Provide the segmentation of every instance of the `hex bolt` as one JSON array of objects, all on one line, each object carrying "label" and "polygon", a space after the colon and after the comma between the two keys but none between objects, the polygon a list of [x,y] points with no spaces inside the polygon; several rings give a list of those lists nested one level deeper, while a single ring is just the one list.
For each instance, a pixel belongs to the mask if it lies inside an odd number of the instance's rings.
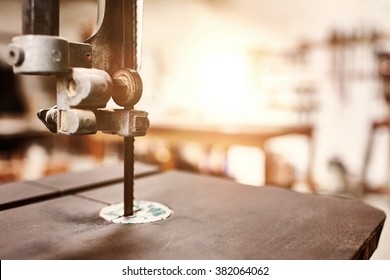
[{"label": "hex bolt", "polygon": [[133,127],[134,132],[139,132],[146,131],[149,126],[149,118],[148,120],[147,116],[135,116],[134,119],[134,129]]},{"label": "hex bolt", "polygon": [[11,65],[15,66],[19,66],[23,63],[24,59],[24,52],[22,48],[16,45],[12,44],[8,46],[7,51],[8,56],[7,57],[7,62]]}]

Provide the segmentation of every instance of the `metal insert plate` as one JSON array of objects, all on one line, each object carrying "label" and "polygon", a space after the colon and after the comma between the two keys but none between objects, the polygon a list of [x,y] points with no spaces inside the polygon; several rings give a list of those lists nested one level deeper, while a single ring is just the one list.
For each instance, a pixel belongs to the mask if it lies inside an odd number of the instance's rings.
[{"label": "metal insert plate", "polygon": [[105,219],[114,223],[129,224],[142,224],[154,222],[166,219],[173,214],[173,210],[167,206],[156,202],[144,201],[134,201],[134,215],[130,216],[123,216],[124,210],[124,204],[122,203],[114,204],[103,208],[100,212],[100,216]]}]

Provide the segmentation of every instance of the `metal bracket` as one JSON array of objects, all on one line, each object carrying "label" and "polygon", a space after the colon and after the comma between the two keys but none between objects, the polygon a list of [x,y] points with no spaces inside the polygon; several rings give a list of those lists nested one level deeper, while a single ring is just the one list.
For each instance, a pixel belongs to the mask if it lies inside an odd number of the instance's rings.
[{"label": "metal bracket", "polygon": [[[133,216],[134,136],[144,136],[149,126],[148,113],[143,111],[135,110],[133,106],[140,100],[142,93],[142,81],[138,73],[140,62],[139,48],[141,15],[142,0],[120,0],[112,1],[98,0],[98,22],[96,32],[84,43],[70,42],[58,36],[59,8],[59,0],[23,0],[23,30],[25,35],[13,38],[12,42],[8,47],[7,58],[15,73],[35,75],[57,75],[57,105],[51,108],[40,110],[37,114],[39,118],[51,132],[67,135],[93,134],[100,131],[125,137],[124,184],[124,216]],[[108,101],[111,97],[123,109],[110,110],[105,108]]]}]

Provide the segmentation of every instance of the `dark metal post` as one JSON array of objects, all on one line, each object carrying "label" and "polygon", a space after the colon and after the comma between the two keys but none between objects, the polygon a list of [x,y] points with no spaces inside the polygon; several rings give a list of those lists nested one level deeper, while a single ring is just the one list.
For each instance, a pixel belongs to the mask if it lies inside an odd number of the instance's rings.
[{"label": "dark metal post", "polygon": [[23,0],[22,11],[22,24],[23,34],[33,34],[59,36],[59,0]]}]

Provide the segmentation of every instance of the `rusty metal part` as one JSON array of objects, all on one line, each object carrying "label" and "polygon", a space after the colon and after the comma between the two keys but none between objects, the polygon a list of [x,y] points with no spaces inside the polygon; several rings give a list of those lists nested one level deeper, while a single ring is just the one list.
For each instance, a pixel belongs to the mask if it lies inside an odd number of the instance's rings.
[{"label": "rusty metal part", "polygon": [[[97,31],[86,42],[92,44],[93,67],[103,69],[112,75],[120,69],[127,68],[139,70],[140,66],[140,44],[141,22],[140,17],[141,15],[142,1],[138,0],[109,1],[99,0]],[[125,177],[124,184],[124,200],[125,216],[131,216],[133,213],[133,195],[129,198],[128,194],[133,193],[134,183],[131,176],[127,174],[133,174],[133,169],[131,166],[134,161],[134,148],[133,141],[135,140],[130,137],[125,137],[124,142],[125,147],[124,170]],[[115,90],[120,92],[124,90],[122,81],[114,81]],[[133,109],[134,102],[123,102],[119,100],[120,103],[125,104],[126,109]]]},{"label": "rusty metal part", "polygon": [[57,105],[60,110],[66,110],[72,107],[81,107],[104,108],[111,96],[112,92],[112,81],[107,72],[98,69],[90,68],[72,68],[71,72],[67,75],[60,76],[57,80]]},{"label": "rusty metal part", "polygon": [[116,104],[126,107],[129,106],[134,106],[140,99],[142,95],[143,86],[141,78],[136,70],[130,69],[121,69],[114,73],[112,79],[113,77],[113,82],[114,88],[112,97]]},{"label": "rusty metal part", "polygon": [[23,34],[32,34],[51,35],[55,36],[59,34],[59,0],[23,0],[22,11],[22,24]]},{"label": "rusty metal part", "polygon": [[94,112],[89,110],[75,109],[68,110],[58,110],[58,133],[66,135],[74,135],[93,134],[97,132],[96,119]]},{"label": "rusty metal part", "polygon": [[65,39],[60,37],[44,35],[24,35],[24,36],[13,37],[12,43],[8,46],[7,53],[7,62],[12,65],[15,73],[24,74],[34,74],[38,75],[67,73],[71,67],[76,67],[91,68],[92,64],[92,49],[90,45],[83,43],[69,42]]},{"label": "rusty metal part", "polygon": [[[140,12],[143,6],[143,0],[129,0],[123,2],[124,8],[123,10],[126,15],[123,19],[124,33],[123,39],[124,47],[123,68],[130,68],[139,71],[140,67],[141,54],[140,53],[140,46],[142,30],[141,21],[142,23],[142,15]],[[125,177],[124,178],[124,215],[125,217],[133,215],[134,193],[134,137],[125,137],[124,142],[125,147],[124,170]],[[132,193],[130,198],[125,197],[128,193]],[[147,126],[149,126],[149,121],[147,121]],[[128,107],[131,109],[133,105]]]},{"label": "rusty metal part", "polygon": [[[15,73],[43,75],[52,74],[57,75],[57,107],[41,110],[37,114],[50,131],[68,135],[87,134],[92,134],[99,130],[106,133],[115,134],[125,137],[125,178],[124,182],[125,194],[125,216],[132,215],[132,207],[133,191],[134,137],[145,135],[149,122],[146,112],[134,110],[134,106],[142,96],[142,80],[137,72],[140,67],[140,41],[142,9],[143,0],[120,0],[112,1],[98,0],[98,20],[96,32],[84,43],[70,42],[58,36],[59,8],[59,0],[23,0],[23,34],[41,34],[15,37],[8,49],[7,59],[13,67]],[[103,110],[110,97],[125,109],[119,110]],[[114,93],[112,89],[114,84]]]},{"label": "rusty metal part", "polygon": [[57,133],[57,106],[53,106],[52,108],[39,110],[37,114],[37,116],[45,125],[52,133]]},{"label": "rusty metal part", "polygon": [[98,127],[98,129],[105,133],[119,135],[125,137],[131,137],[144,136],[149,126],[148,112],[138,110],[130,109],[112,110],[97,110],[96,112]]},{"label": "rusty metal part", "polygon": [[73,42],[69,42],[69,66],[72,67],[76,67],[91,68],[92,66],[92,49],[91,45],[84,43]]},{"label": "rusty metal part", "polygon": [[69,71],[68,41],[59,37],[43,35],[24,35],[24,36],[13,37],[12,43],[8,46],[7,53],[7,59],[10,64],[13,65],[13,69],[14,73],[23,74],[33,74],[33,75],[65,73]]},{"label": "rusty metal part", "polygon": [[[93,109],[77,108],[72,108],[65,110],[58,109],[56,106],[51,108],[38,111],[38,116],[41,120],[51,132],[67,135],[77,135],[94,134],[99,131],[110,134],[114,134],[128,138],[131,138],[139,136],[144,136],[149,126],[148,112],[131,109],[110,110],[102,109],[97,110]],[[129,172],[129,166],[125,169]]]},{"label": "rusty metal part", "polygon": [[97,30],[86,42],[92,45],[92,54],[94,58],[92,64],[94,68],[102,69],[106,71],[111,75],[120,69],[125,68],[130,68],[135,70],[139,70],[139,42],[137,35],[141,30],[140,26],[141,22],[138,15],[142,6],[142,1],[136,0],[108,1],[98,0],[98,15]]}]

